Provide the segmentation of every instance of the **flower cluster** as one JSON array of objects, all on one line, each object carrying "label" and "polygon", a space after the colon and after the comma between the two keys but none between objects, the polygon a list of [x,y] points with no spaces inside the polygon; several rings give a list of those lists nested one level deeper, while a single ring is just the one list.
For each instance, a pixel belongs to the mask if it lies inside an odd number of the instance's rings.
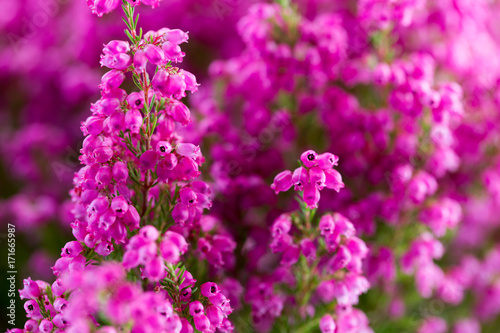
[{"label": "flower cluster", "polygon": [[[177,30],[164,29],[137,34],[137,19],[132,5],[123,4],[130,41],[113,40],[104,46],[101,65],[112,69],[101,78],[101,98],[91,106],[92,115],[82,122],[81,129],[85,137],[79,159],[84,166],[75,174],[71,211],[75,219],[71,226],[75,240],[66,243],[52,269],[57,279],[52,286],[40,281],[25,280],[25,289],[21,291],[21,296],[31,299],[24,304],[29,319],[25,328],[26,332],[38,331],[49,332],[53,329],[70,332],[89,332],[100,326],[101,331],[127,330],[149,332],[170,332],[193,331],[192,323],[201,331],[231,332],[234,328],[227,318],[232,311],[230,303],[214,284],[216,290],[208,294],[202,285],[201,296],[197,293],[193,276],[187,271],[181,258],[190,249],[186,238],[213,239],[213,246],[228,257],[236,247],[230,237],[212,232],[213,224],[208,226],[202,218],[203,211],[211,207],[210,189],[207,183],[197,179],[200,174],[199,167],[204,160],[199,147],[182,141],[178,128],[191,122],[189,109],[179,100],[186,95],[186,91],[196,92],[198,86],[194,75],[170,64],[182,61],[184,54],[178,45],[188,40],[187,33]],[[189,303],[198,302],[199,297],[208,297],[207,316],[190,316],[184,311]],[[122,87],[128,74],[140,91],[127,92]],[[219,262],[207,261],[219,266],[223,264],[221,258]],[[103,327],[99,322],[103,317],[107,323]],[[143,285],[138,284],[136,280],[144,280]],[[103,260],[113,260],[104,265]]]},{"label": "flower cluster", "polygon": [[[357,237],[355,228],[349,220],[339,213],[325,214],[320,219],[315,219],[316,208],[310,209],[306,198],[299,212],[281,214],[274,222],[270,229],[272,239],[269,246],[273,253],[281,253],[281,259],[278,266],[274,268],[274,272],[263,280],[255,280],[249,285],[246,298],[252,305],[252,317],[256,326],[263,331],[268,331],[277,317],[289,323],[294,322],[285,316],[294,312],[301,318],[315,317],[316,311],[323,313],[325,309],[332,308],[335,319],[329,314],[324,314],[319,324],[322,332],[334,332],[337,326],[344,332],[370,331],[364,313],[352,307],[359,303],[359,295],[366,293],[371,285],[363,275],[363,260],[367,257],[368,249],[364,241]],[[296,170],[304,170],[306,178],[294,182],[294,186],[303,186],[297,182],[305,181],[305,186],[322,186],[311,176],[324,170],[328,173],[338,160],[333,154],[327,153],[318,156],[314,151],[307,151],[301,155],[301,162],[305,166]],[[292,180],[288,179],[286,186],[282,186],[285,173],[281,173],[272,184],[273,189],[288,190],[292,185]],[[293,177],[290,171],[286,171],[288,178]],[[324,185],[325,179],[323,172],[322,182]],[[339,174],[337,179],[342,179]]]},{"label": "flower cluster", "polygon": [[201,295],[205,297],[205,305],[199,301],[194,301],[189,304],[189,313],[193,316],[196,329],[202,332],[212,332],[216,329],[222,332],[232,331],[233,327],[231,323],[227,320],[227,316],[232,312],[229,301],[221,292],[217,284],[211,282],[207,282],[201,285],[200,290]]},{"label": "flower cluster", "polygon": [[308,150],[301,154],[300,160],[303,165],[292,172],[288,170],[282,172],[277,175],[271,187],[277,193],[288,190],[293,185],[295,191],[304,191],[303,199],[309,208],[316,208],[320,199],[320,191],[325,188],[333,189],[338,192],[344,185],[342,178],[339,172],[332,167],[338,164],[338,157],[330,153],[318,154],[312,150]]},{"label": "flower cluster", "polygon": [[[109,13],[116,9],[121,3],[120,0],[87,0],[87,4],[91,10],[94,15],[95,13],[98,17],[102,17],[105,14]],[[135,7],[142,3],[142,4],[150,6],[154,8],[160,5],[161,0],[127,0],[127,2],[130,6]]]}]

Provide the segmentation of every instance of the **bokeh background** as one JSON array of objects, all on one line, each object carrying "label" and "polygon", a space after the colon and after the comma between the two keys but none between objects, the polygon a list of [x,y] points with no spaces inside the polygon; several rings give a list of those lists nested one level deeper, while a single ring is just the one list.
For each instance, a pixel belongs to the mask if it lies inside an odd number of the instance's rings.
[{"label": "bokeh background", "polygon": [[[16,251],[17,283],[21,288],[23,278],[52,280],[51,266],[58,257],[61,249],[72,237],[69,224],[72,220],[68,202],[73,174],[79,167],[78,155],[82,140],[79,123],[87,117],[90,104],[99,98],[97,87],[105,70],[98,66],[103,42],[123,38],[123,25],[118,11],[99,19],[91,13],[84,0],[0,0],[0,251],[0,269],[3,275],[7,270],[6,224],[16,224]],[[482,256],[500,240],[500,216],[495,213],[500,204],[500,174],[497,167],[499,114],[500,44],[500,4],[496,1],[449,0],[440,2],[414,0],[424,9],[409,28],[401,31],[400,39],[394,43],[400,48],[430,52],[435,56],[438,70],[463,85],[465,109],[470,121],[455,132],[459,139],[466,177],[489,168],[493,170],[482,195],[485,200],[466,201],[469,209],[456,237],[462,241],[455,247],[459,249],[466,245],[475,249],[470,252]],[[246,13],[255,0],[164,0],[156,10],[140,7],[141,23],[145,31],[162,27],[178,28],[190,32],[189,43],[182,48],[187,55],[182,67],[194,72],[200,83],[210,85],[209,67],[214,61],[228,59],[240,55],[246,46],[235,25]],[[357,5],[357,1],[313,1],[300,0],[291,2],[303,16],[311,18],[335,10],[349,10]],[[349,31],[349,51],[355,53],[373,41],[373,37],[362,31]],[[0,306],[3,310],[9,304],[7,280],[3,276],[0,285]],[[381,295],[369,294],[367,301],[372,318],[377,316],[376,305]],[[496,314],[485,326],[485,332],[499,332]],[[17,300],[17,322],[20,327],[25,319],[21,301]],[[490,297],[500,299],[500,286],[495,282],[490,291]],[[492,150],[476,155],[479,146]],[[0,330],[6,327],[3,315],[0,319]],[[458,310],[467,316],[469,309],[465,308]],[[384,323],[375,323],[384,333]],[[500,301],[491,306],[500,309]],[[208,96],[201,93],[199,99]]]}]

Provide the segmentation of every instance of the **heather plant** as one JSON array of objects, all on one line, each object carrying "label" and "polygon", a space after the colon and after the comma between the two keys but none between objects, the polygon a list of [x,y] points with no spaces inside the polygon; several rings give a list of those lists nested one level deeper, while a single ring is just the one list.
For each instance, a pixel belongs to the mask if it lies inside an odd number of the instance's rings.
[{"label": "heather plant", "polygon": [[[78,160],[83,167],[75,174],[66,213],[75,239],[66,243],[52,269],[56,281],[26,280],[20,292],[28,318],[23,329],[10,329],[14,332],[310,332],[352,333],[375,332],[461,333],[497,332],[500,324],[498,219],[500,174],[498,170],[498,85],[500,66],[487,55],[498,50],[496,14],[500,9],[496,2],[414,1],[285,1],[253,4],[237,23],[238,43],[228,43],[230,58],[213,61],[201,86],[183,62],[196,54],[186,51],[189,33],[175,29],[142,30],[137,10],[164,6],[165,0],[88,0],[91,13],[112,19],[123,9],[126,40],[115,37],[103,46],[99,64],[108,71],[100,78],[100,99],[91,105],[91,114],[80,124],[84,139]],[[34,126],[2,150],[15,158],[16,173],[46,189],[45,176],[26,149],[35,148],[45,159],[56,159],[66,141],[44,126]],[[20,195],[7,205],[18,221],[27,218],[26,229],[55,214],[57,203],[49,198],[23,212],[31,197]]]}]

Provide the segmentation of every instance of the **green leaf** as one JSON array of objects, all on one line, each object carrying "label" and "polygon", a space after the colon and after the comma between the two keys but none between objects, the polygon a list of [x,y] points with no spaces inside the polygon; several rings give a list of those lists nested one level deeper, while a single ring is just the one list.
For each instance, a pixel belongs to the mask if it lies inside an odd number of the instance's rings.
[{"label": "green leaf", "polygon": [[141,90],[142,90],[142,87],[139,82],[140,78],[139,79],[135,73],[132,77],[133,77],[133,80],[136,86]]},{"label": "green leaf", "polygon": [[134,39],[132,37],[130,33],[126,28],[124,31],[125,33],[129,38],[132,43],[134,43]]},{"label": "green leaf", "polygon": [[138,23],[139,17],[140,16],[138,13],[134,22],[134,31],[136,28]]},{"label": "green leaf", "polygon": [[122,18],[123,22],[126,24],[129,29],[129,30],[133,30],[131,27],[129,21],[124,18]]}]

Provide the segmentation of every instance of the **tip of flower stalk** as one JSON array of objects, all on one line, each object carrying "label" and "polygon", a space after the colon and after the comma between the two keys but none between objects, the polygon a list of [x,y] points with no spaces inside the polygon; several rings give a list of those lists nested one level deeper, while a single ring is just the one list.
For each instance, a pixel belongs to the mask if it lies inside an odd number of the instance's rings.
[{"label": "tip of flower stalk", "polygon": [[318,155],[314,150],[308,150],[301,154],[299,161],[300,167],[292,172],[288,170],[283,171],[276,176],[270,187],[274,190],[276,194],[287,191],[293,186],[296,191],[303,191],[303,200],[310,209],[318,208],[318,203],[320,199],[320,192],[325,187],[333,189],[338,193],[344,186],[340,173],[336,170],[332,168],[337,165],[339,160],[337,156],[331,153],[325,153]]}]

